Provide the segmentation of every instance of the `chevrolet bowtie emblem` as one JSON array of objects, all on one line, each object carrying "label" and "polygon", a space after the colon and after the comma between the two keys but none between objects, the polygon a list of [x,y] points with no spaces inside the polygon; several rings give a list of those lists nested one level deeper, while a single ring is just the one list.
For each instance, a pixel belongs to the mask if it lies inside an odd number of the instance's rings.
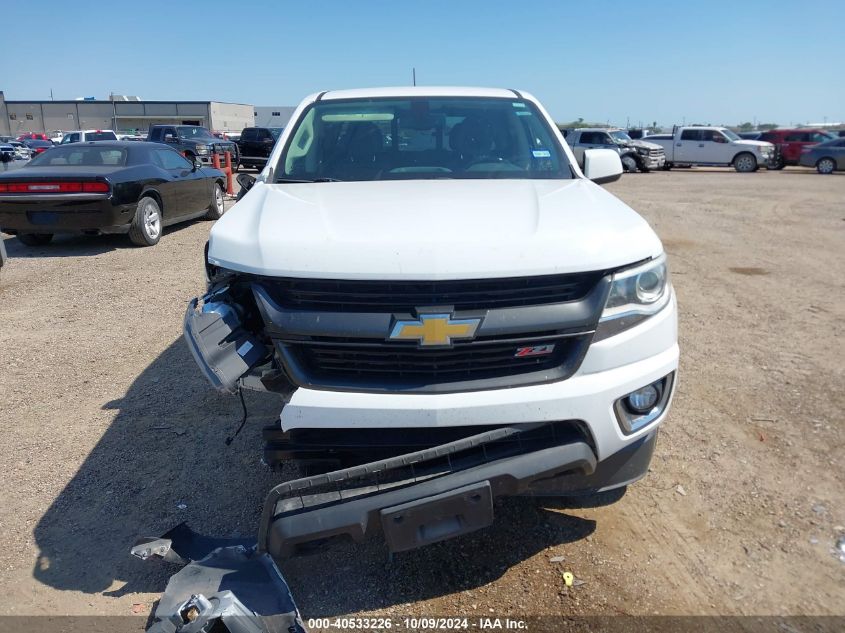
[{"label": "chevrolet bowtie emblem", "polygon": [[401,320],[396,322],[390,334],[389,340],[415,340],[422,346],[450,346],[453,340],[473,338],[482,318],[454,319],[448,314],[421,314],[418,320]]}]

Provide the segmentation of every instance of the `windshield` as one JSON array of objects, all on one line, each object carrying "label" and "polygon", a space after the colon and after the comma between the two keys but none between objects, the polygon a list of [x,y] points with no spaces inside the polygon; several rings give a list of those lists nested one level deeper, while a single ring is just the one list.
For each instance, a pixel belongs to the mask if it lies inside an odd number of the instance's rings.
[{"label": "windshield", "polygon": [[180,138],[187,139],[210,138],[214,138],[208,129],[202,127],[186,126],[179,126],[177,129],[177,133]]},{"label": "windshield", "polygon": [[100,147],[77,144],[72,144],[64,146],[57,146],[35,157],[28,163],[27,167],[58,166],[123,166],[126,162],[126,150],[112,147]]},{"label": "windshield", "polygon": [[278,139],[284,130],[284,127],[278,127],[276,128],[268,128],[274,140],[278,140]]},{"label": "windshield", "polygon": [[619,130],[615,131],[611,131],[610,134],[612,138],[616,141],[625,142],[630,142],[633,140],[626,132]]},{"label": "windshield", "polygon": [[736,133],[726,128],[719,129],[729,140],[733,141],[742,140]]},{"label": "windshield", "polygon": [[112,132],[89,132],[85,134],[85,140],[90,141],[117,140],[116,135]]},{"label": "windshield", "polygon": [[309,107],[300,118],[283,151],[276,172],[275,181],[360,181],[445,178],[456,179],[487,179],[491,178],[548,179],[571,178],[571,172],[557,140],[545,119],[531,102],[515,99],[467,97],[451,98],[424,97],[420,98],[376,98],[317,102]]}]

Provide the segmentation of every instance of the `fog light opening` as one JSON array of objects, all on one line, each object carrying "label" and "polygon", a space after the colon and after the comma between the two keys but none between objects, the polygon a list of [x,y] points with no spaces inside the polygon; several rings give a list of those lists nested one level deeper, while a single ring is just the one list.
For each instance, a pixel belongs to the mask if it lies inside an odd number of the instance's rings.
[{"label": "fog light opening", "polygon": [[621,429],[625,435],[633,433],[652,423],[660,417],[666,409],[673,385],[674,371],[666,376],[652,383],[634,391],[616,400],[614,404],[614,410]]},{"label": "fog light opening", "polygon": [[652,384],[633,392],[626,397],[626,405],[633,413],[643,414],[647,413],[657,404],[659,397],[659,391],[656,384]]}]

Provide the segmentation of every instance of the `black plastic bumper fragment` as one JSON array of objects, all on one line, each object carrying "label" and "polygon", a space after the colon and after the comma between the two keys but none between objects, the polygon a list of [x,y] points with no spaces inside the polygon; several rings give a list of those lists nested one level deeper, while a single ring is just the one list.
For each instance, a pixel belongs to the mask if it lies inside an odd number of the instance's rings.
[{"label": "black plastic bumper fragment", "polygon": [[531,484],[568,473],[592,474],[597,466],[595,454],[586,441],[572,441],[568,435],[562,444],[553,424],[543,423],[500,428],[431,448],[317,476],[286,482],[273,488],[266,499],[259,529],[258,549],[276,558],[289,557],[298,545],[339,535],[348,535],[359,541],[372,531],[382,529],[391,552],[412,549],[479,529],[492,523],[492,502],[496,497],[531,493]]},{"label": "black plastic bumper fragment", "polygon": [[[182,524],[161,537],[140,539],[132,550],[133,555],[146,560],[154,557],[186,566],[171,577],[153,615],[153,622],[148,631],[155,633],[223,633],[306,633],[288,585],[269,554],[257,552],[254,544],[246,546],[233,539],[214,539],[197,534]],[[190,559],[204,551],[202,557],[196,560]]]},{"label": "black plastic bumper fragment", "polygon": [[266,348],[258,339],[243,328],[234,310],[222,303],[218,303],[222,311],[198,311],[198,298],[190,301],[184,318],[183,329],[184,338],[197,364],[211,384],[218,390],[229,393],[235,392],[239,379],[268,354]]}]

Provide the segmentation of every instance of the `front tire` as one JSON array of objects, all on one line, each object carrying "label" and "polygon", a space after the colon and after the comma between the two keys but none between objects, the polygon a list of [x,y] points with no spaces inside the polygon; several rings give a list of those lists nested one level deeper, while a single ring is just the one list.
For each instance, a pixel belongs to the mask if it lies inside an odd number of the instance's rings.
[{"label": "front tire", "polygon": [[213,187],[212,200],[205,217],[210,220],[216,220],[223,216],[224,210],[224,196],[223,189],[219,182],[215,182]]},{"label": "front tire", "polygon": [[754,155],[750,153],[743,152],[734,159],[734,167],[737,172],[744,173],[748,173],[756,171],[758,168],[757,161]]},{"label": "front tire", "polygon": [[629,173],[635,173],[638,167],[636,159],[630,155],[626,155],[621,158],[621,160],[624,170]]},{"label": "front tire", "polygon": [[822,158],[817,162],[816,167],[819,174],[827,175],[831,174],[835,171],[836,165],[834,160],[830,158]]},{"label": "front tire", "polygon": [[137,206],[134,218],[130,226],[129,237],[133,244],[140,246],[153,246],[159,242],[162,232],[162,214],[158,202],[153,198],[148,196],[140,199]]},{"label": "front tire", "polygon": [[54,234],[44,233],[22,233],[17,236],[20,242],[29,247],[42,246],[47,245],[53,238]]}]

